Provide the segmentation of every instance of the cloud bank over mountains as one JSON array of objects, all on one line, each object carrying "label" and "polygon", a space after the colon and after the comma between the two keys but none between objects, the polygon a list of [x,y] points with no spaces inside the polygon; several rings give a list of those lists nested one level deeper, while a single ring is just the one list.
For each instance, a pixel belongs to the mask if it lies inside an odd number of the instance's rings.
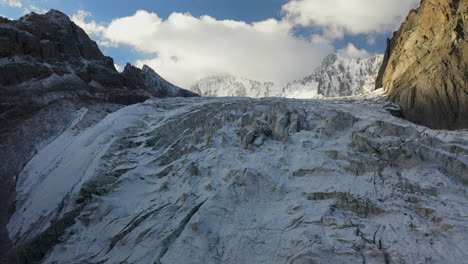
[{"label": "cloud bank over mountains", "polygon": [[318,36],[311,36],[310,38],[296,37],[292,35],[292,25],[286,22],[272,19],[249,24],[241,21],[225,20],[218,20],[209,16],[204,16],[197,18],[189,14],[174,13],[165,20],[161,19],[157,14],[141,10],[132,16],[115,19],[106,27],[92,21],[86,24],[85,19],[89,13],[81,12],[71,18],[77,23],[84,28],[87,32],[97,36],[103,41],[99,44],[111,46],[126,44],[141,52],[148,54],[149,59],[135,62],[138,67],[147,64],[158,71],[163,76],[176,83],[187,87],[201,78],[215,74],[231,74],[256,79],[282,82],[302,77],[318,65],[323,56],[333,51],[332,45]]},{"label": "cloud bank over mountains", "polygon": [[417,7],[420,0],[293,0],[282,7],[283,12],[288,20],[292,23],[306,27],[311,26],[320,27],[323,31],[325,37],[333,39],[336,38],[343,38],[345,34],[383,34],[395,31],[405,18],[409,10]]},{"label": "cloud bank over mountains", "polygon": [[[269,80],[282,83],[307,76],[329,52],[336,52],[343,56],[354,58],[369,57],[371,53],[350,43],[346,47],[337,50],[332,43],[349,35],[367,34],[368,43],[375,42],[375,35],[386,34],[396,29],[410,10],[418,5],[419,0],[293,0],[282,6],[282,19],[269,19],[252,23],[232,20],[219,20],[209,16],[195,17],[188,13],[174,13],[164,20],[155,13],[139,10],[132,16],[116,18],[111,23],[101,23],[92,20],[92,14],[83,10],[72,16],[73,21],[96,38],[101,46],[112,46],[127,45],[144,54],[149,59],[134,61],[137,66],[147,64],[156,70],[170,81],[182,86],[188,87],[201,78],[217,74],[231,74],[259,80]],[[317,33],[304,36],[293,33],[297,27],[313,27]]]}]

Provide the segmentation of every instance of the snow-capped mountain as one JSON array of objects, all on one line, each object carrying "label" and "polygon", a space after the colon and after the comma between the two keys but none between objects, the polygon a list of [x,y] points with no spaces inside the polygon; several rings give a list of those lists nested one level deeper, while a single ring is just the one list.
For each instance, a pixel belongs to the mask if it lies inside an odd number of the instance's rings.
[{"label": "snow-capped mountain", "polygon": [[310,96],[336,97],[343,96],[350,96],[368,93],[375,89],[375,81],[379,70],[383,60],[383,55],[378,55],[365,59],[347,59],[335,54],[330,54],[325,58],[320,66],[309,76],[299,81],[292,82],[284,87],[282,93],[282,97],[295,98],[310,98]]},{"label": "snow-capped mountain", "polygon": [[191,87],[191,90],[205,96],[241,96],[257,98],[270,97],[307,98],[350,96],[367,93],[373,90],[375,86],[375,80],[383,59],[383,55],[378,55],[365,59],[347,59],[335,54],[331,54],[323,60],[321,65],[310,75],[301,80],[294,81],[283,86],[270,82],[262,82],[251,80],[245,78],[226,75],[222,76],[213,76],[205,78],[201,80]]},{"label": "snow-capped mountain", "polygon": [[189,89],[204,96],[217,97],[230,97],[228,96],[244,97],[259,98],[276,96],[280,95],[281,88],[271,82],[261,82],[252,80],[245,78],[228,75],[221,75],[217,76],[210,76],[202,79]]}]

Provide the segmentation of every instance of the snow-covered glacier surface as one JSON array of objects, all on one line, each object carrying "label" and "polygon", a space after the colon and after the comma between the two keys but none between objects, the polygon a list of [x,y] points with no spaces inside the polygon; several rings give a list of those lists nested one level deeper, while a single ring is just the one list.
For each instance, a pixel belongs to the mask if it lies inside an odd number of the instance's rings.
[{"label": "snow-covered glacier surface", "polygon": [[221,98],[189,98],[159,99],[123,108],[90,127],[79,125],[87,119],[86,109],[80,110],[70,128],[35,155],[18,178],[16,212],[8,225],[10,236],[16,247],[13,257],[20,261],[34,260],[46,263],[372,263],[466,263],[468,248],[468,131],[453,132],[429,130],[392,116],[382,108],[388,103],[378,92],[368,96],[320,100]]}]

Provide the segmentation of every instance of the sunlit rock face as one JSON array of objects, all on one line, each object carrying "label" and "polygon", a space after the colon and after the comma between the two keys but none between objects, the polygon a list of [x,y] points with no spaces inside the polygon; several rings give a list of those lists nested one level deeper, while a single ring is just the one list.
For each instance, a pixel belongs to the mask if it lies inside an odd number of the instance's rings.
[{"label": "sunlit rock face", "polygon": [[383,107],[390,104],[381,93],[370,96],[328,100],[213,98],[156,99],[123,108],[109,115],[91,127],[85,125],[90,117],[85,108],[77,112],[73,123],[54,140],[35,155],[17,178],[17,209],[7,227],[15,249],[9,254],[12,260],[22,263],[35,260],[44,263],[420,263],[459,263],[468,249],[466,221],[468,184],[468,135],[464,132],[434,131],[391,116]]},{"label": "sunlit rock face", "polygon": [[411,12],[401,27],[388,42],[384,63],[379,75],[377,83],[377,88],[383,87],[388,92],[390,99],[401,106],[405,117],[410,120],[434,128],[454,129],[461,128],[468,128],[468,1],[461,0],[423,0],[419,8]]}]

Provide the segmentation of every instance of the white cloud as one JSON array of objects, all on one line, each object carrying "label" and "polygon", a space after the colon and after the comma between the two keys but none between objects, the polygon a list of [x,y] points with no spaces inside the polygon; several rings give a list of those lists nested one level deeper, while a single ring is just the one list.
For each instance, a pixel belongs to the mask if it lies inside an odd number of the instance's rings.
[{"label": "white cloud", "polygon": [[14,19],[3,14],[0,14],[0,17],[6,18],[7,19],[12,20]]},{"label": "white cloud", "polygon": [[44,14],[48,12],[49,10],[39,7],[33,4],[31,4],[23,10],[23,13],[26,14],[33,12],[37,13],[38,14]]},{"label": "white cloud", "polygon": [[114,64],[114,66],[118,72],[122,72],[124,69],[124,67],[116,64]]},{"label": "white cloud", "polygon": [[376,40],[375,36],[367,36],[367,41],[366,39],[367,44],[371,45],[375,45],[376,44]]},{"label": "white cloud", "polygon": [[[91,14],[85,11],[79,11],[71,19],[90,34],[95,36],[101,46],[117,46],[123,44],[128,45],[139,52],[147,55],[147,59],[131,62],[140,67],[146,63],[170,81],[185,87],[208,75],[217,74],[231,74],[259,80],[268,80],[281,83],[301,78],[311,73],[326,55],[334,51],[345,57],[352,58],[362,58],[373,55],[364,49],[359,49],[351,43],[341,50],[335,50],[333,46],[334,40],[350,35],[362,34],[367,35],[367,44],[375,46],[376,34],[386,34],[397,28],[411,8],[415,8],[420,0],[291,0],[281,8],[284,16],[281,20],[271,19],[252,23],[230,20],[218,20],[210,16],[194,17],[189,14],[173,13],[166,19],[160,18],[157,14],[139,10],[132,16],[117,18],[106,24],[88,20]],[[297,26],[312,27],[324,31],[319,35],[312,35],[307,38],[297,36],[293,33]]]},{"label": "white cloud", "polygon": [[384,34],[396,30],[407,15],[409,10],[418,6],[420,0],[292,0],[283,6],[283,11],[288,20],[292,23],[304,26],[314,26],[322,28],[326,37],[331,39],[342,38],[346,34]]},{"label": "white cloud", "polygon": [[318,36],[312,36],[310,39],[292,36],[292,24],[274,19],[253,23],[229,20],[217,20],[209,16],[204,16],[197,18],[189,14],[174,13],[166,20],[161,19],[157,14],[139,10],[133,16],[115,19],[108,25],[103,25],[95,22],[85,23],[85,18],[90,14],[82,11],[73,16],[74,21],[88,32],[100,37],[108,44],[127,44],[141,52],[148,54],[148,59],[135,62],[138,67],[147,64],[170,81],[182,86],[187,87],[206,75],[227,73],[260,80],[269,80],[277,82],[285,82],[308,75],[333,48],[329,42]]},{"label": "white cloud", "polygon": [[2,5],[6,5],[7,6],[19,8],[23,7],[23,3],[21,1],[17,0],[0,0],[0,4]]},{"label": "white cloud", "polygon": [[86,18],[91,16],[92,14],[83,10],[79,10],[77,13],[72,16],[71,15],[71,20],[75,22],[76,24],[82,28],[89,34],[97,36],[100,36],[105,32],[106,28],[104,25],[100,25],[98,24],[94,21],[89,22],[85,22]]},{"label": "white cloud", "polygon": [[358,49],[354,44],[350,43],[349,42],[347,46],[343,48],[338,50],[337,53],[343,57],[347,58],[356,59],[360,59],[367,58],[376,54],[371,53],[364,49]]}]

